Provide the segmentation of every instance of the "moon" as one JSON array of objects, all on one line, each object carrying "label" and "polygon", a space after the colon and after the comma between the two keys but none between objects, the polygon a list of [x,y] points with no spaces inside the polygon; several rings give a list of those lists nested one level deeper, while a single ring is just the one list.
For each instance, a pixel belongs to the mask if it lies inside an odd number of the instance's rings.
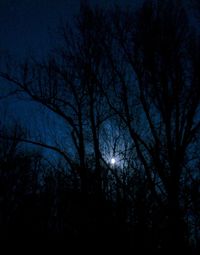
[{"label": "moon", "polygon": [[111,158],[111,163],[113,166],[116,162],[115,158]]}]

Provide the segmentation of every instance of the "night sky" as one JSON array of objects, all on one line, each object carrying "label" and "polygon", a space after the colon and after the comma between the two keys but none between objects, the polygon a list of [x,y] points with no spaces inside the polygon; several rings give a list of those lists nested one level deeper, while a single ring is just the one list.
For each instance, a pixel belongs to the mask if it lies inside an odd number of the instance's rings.
[{"label": "night sky", "polygon": [[45,0],[33,0],[35,1],[27,0],[2,0],[0,3],[0,23],[1,21],[0,34],[1,38],[0,45],[1,50],[9,50],[13,54],[21,55],[25,55],[31,53],[41,54],[48,50],[51,43],[50,33],[49,31],[55,29],[61,19],[65,18],[71,18],[78,8],[79,4],[79,0],[72,1],[58,0],[60,1],[52,0],[51,1]]},{"label": "night sky", "polygon": [[[32,56],[35,57],[44,57],[53,46],[57,38],[54,32],[59,26],[60,22],[72,21],[79,9],[80,4],[80,0],[1,0],[0,3],[0,51],[3,55],[8,53],[13,57],[19,60],[23,60],[24,58]],[[34,110],[28,103],[26,108],[25,104],[17,101],[12,98],[12,100],[4,100],[0,102],[2,110],[10,111],[14,118],[19,118],[26,121],[31,110],[32,114]],[[137,5],[142,1],[120,0],[116,1],[110,0],[103,0],[101,1],[95,0],[88,1],[93,5],[97,4],[105,7],[113,4],[118,4],[123,6],[128,5]],[[6,81],[0,81],[4,83]]]},{"label": "night sky", "polygon": [[[21,61],[27,57],[32,56],[41,59],[54,47],[57,39],[56,30],[62,22],[73,22],[74,16],[78,13],[81,0],[0,0],[0,51],[3,56],[9,54],[14,59]],[[32,129],[37,134],[43,134],[43,139],[47,140],[49,144],[52,143],[52,137],[59,136],[55,138],[61,142],[65,139],[62,131],[64,127],[62,122],[48,111],[41,109],[41,106],[36,103],[28,101],[22,101],[13,96],[0,101],[0,110],[1,122],[9,124],[8,123],[13,121],[19,123],[32,133]],[[103,0],[101,1],[95,0],[88,1],[92,6],[97,4],[106,8],[114,4],[118,4],[121,6],[134,5],[138,6],[142,1],[137,0],[133,1],[129,0],[120,0],[116,1],[112,0]],[[1,79],[1,94],[5,87],[10,88],[12,85]],[[48,130],[52,126],[61,132],[52,133],[52,129]]]},{"label": "night sky", "polygon": [[[1,0],[0,3],[0,42],[0,49],[4,51],[9,51],[13,54],[24,56],[28,54],[43,54],[49,50],[54,40],[52,35],[58,26],[61,20],[71,20],[78,10],[80,4],[80,0]],[[106,0],[100,1],[96,0],[92,0],[91,3],[105,6],[113,3],[118,3],[121,5],[130,4],[134,4],[138,2],[138,0],[133,1],[129,0],[121,1]]]},{"label": "night sky", "polygon": [[[55,33],[61,22],[73,22],[74,16],[78,13],[81,0],[5,0],[1,0],[0,3],[0,52],[4,54],[10,54],[12,58],[20,61],[31,56],[41,59],[55,46],[58,35]],[[47,138],[47,131],[49,127],[49,122],[53,123],[53,125],[60,125],[58,120],[55,121],[55,116],[49,115],[48,111],[42,110],[40,106],[36,103],[25,102],[13,97],[6,99],[0,100],[0,112],[2,121],[6,123],[10,120],[22,123],[22,126],[32,130],[32,128],[40,133],[43,131],[45,138]],[[95,0],[88,1],[92,6],[97,4],[105,8],[117,4],[124,7],[128,5],[137,6],[143,2],[139,0],[132,1],[130,0],[120,0],[116,1],[112,0],[103,0],[101,1]],[[1,80],[1,90],[11,86],[9,83],[5,84],[5,80]],[[62,127],[56,129],[62,131]]]},{"label": "night sky", "polygon": [[[9,53],[14,59],[21,60],[30,56],[42,58],[47,54],[50,49],[54,47],[57,37],[55,32],[61,22],[69,21],[73,21],[74,16],[79,12],[80,0],[0,0],[0,51],[3,55]],[[38,116],[38,109],[36,104],[30,104],[30,102],[22,102],[13,97],[12,98],[0,101],[1,113],[6,111],[6,115],[11,115],[12,118],[22,121],[23,125],[28,123],[29,126],[32,122],[37,123],[42,123],[44,125],[43,117]],[[143,2],[139,0],[120,0],[116,1],[112,0],[90,0],[89,2],[93,5],[97,4],[104,7],[114,4],[118,4],[122,6],[130,5],[132,6],[136,5],[137,6]],[[32,115],[31,120],[38,119],[30,122],[30,111]],[[1,86],[1,92],[6,87]],[[5,80],[1,80],[2,85],[5,83]],[[5,86],[11,86],[8,84]]]},{"label": "night sky", "polygon": [[[78,12],[80,4],[80,0],[0,0],[0,5],[0,51],[8,51],[19,56],[25,56],[28,54],[45,54],[49,49],[54,41],[53,33],[58,26],[60,21],[71,20],[76,13]],[[122,6],[129,5],[137,5],[142,3],[142,0],[89,0],[90,4],[97,4],[105,7],[114,4],[118,4]],[[183,2],[188,3],[193,1],[186,0]]]}]

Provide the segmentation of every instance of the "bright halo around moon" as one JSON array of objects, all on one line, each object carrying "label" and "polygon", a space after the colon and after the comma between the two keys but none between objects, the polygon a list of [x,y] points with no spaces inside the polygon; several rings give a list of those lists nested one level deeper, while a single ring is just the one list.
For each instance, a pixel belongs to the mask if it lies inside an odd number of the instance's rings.
[{"label": "bright halo around moon", "polygon": [[115,158],[111,158],[111,163],[113,166],[116,162]]}]

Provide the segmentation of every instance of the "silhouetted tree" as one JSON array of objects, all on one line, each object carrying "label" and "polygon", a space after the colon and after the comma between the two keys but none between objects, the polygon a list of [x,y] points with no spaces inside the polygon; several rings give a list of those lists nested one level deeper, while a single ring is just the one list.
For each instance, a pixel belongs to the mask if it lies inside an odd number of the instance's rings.
[{"label": "silhouetted tree", "polygon": [[19,138],[25,137],[25,133],[22,128],[18,125],[14,125],[10,127],[5,125],[1,125],[1,134],[0,139],[1,143],[0,164],[0,182],[1,186],[0,193],[0,217],[1,233],[0,231],[1,238],[5,239],[9,238],[15,234],[18,231],[20,234],[23,227],[22,223],[20,220],[21,225],[18,225],[18,216],[22,210],[25,204],[25,201],[36,195],[39,190],[40,182],[39,177],[41,173],[38,171],[42,170],[41,165],[42,158],[39,151],[32,151],[29,149],[27,150],[19,140]]},{"label": "silhouetted tree", "polygon": [[[25,142],[56,151],[66,160],[68,171],[61,171],[62,165],[57,172],[46,166],[47,171],[43,179],[43,183],[38,201],[46,218],[44,226],[45,231],[49,233],[73,236],[81,239],[85,232],[90,236],[107,228],[116,238],[117,234],[132,237],[135,249],[168,250],[187,248],[189,241],[187,229],[195,220],[196,241],[198,237],[197,231],[199,212],[197,197],[199,178],[191,178],[196,172],[194,153],[199,141],[199,129],[200,125],[199,110],[200,97],[199,84],[199,40],[188,24],[186,11],[179,1],[166,0],[162,1],[148,1],[137,11],[122,9],[118,7],[113,10],[103,10],[91,7],[85,3],[81,5],[80,12],[73,27],[63,26],[61,32],[60,45],[43,61],[28,60],[16,70],[1,72],[1,76],[14,84],[24,93],[63,120],[64,124],[63,132],[67,133],[66,146],[57,143],[51,145],[41,141],[19,137],[17,141]],[[115,156],[117,163],[113,167],[109,161],[111,156]],[[188,212],[192,212],[187,222]],[[108,229],[110,220],[112,230]],[[72,154],[68,147],[72,148]]]},{"label": "silhouetted tree", "polygon": [[[113,26],[112,30],[118,50],[117,56],[115,48],[105,43],[105,50],[107,50],[111,68],[117,79],[115,83],[115,90],[120,90],[121,96],[117,108],[111,97],[107,96],[108,101],[111,109],[115,111],[126,125],[137,151],[138,156],[143,164],[150,187],[156,199],[160,200],[160,196],[158,196],[158,186],[167,197],[166,214],[167,224],[166,229],[168,238],[166,248],[172,249],[172,247],[182,247],[184,242],[184,228],[183,217],[180,206],[180,183],[184,165],[186,164],[185,160],[194,141],[199,130],[200,123],[198,114],[199,104],[199,76],[196,70],[197,56],[198,49],[195,50],[195,56],[191,57],[189,47],[189,40],[192,40],[187,22],[186,14],[179,1],[175,2],[171,1],[146,1],[134,21],[130,15],[130,12],[122,12],[118,11],[113,14]],[[137,117],[146,133],[145,135],[138,128]],[[165,204],[165,200],[161,199],[161,205]],[[135,107],[133,107],[134,101],[135,97]],[[138,113],[133,110],[138,109]],[[117,59],[120,59],[120,65]],[[159,186],[155,183],[160,183]]]}]

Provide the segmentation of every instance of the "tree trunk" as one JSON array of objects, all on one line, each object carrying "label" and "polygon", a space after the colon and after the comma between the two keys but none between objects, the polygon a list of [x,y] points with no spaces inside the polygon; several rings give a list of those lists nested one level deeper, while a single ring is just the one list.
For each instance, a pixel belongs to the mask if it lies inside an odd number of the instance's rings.
[{"label": "tree trunk", "polygon": [[177,251],[181,251],[185,246],[185,238],[184,223],[183,218],[181,212],[179,197],[179,185],[174,176],[172,177],[171,177],[169,182],[168,185],[168,194],[167,215],[167,221],[166,232],[165,249],[171,252],[175,250]]}]

